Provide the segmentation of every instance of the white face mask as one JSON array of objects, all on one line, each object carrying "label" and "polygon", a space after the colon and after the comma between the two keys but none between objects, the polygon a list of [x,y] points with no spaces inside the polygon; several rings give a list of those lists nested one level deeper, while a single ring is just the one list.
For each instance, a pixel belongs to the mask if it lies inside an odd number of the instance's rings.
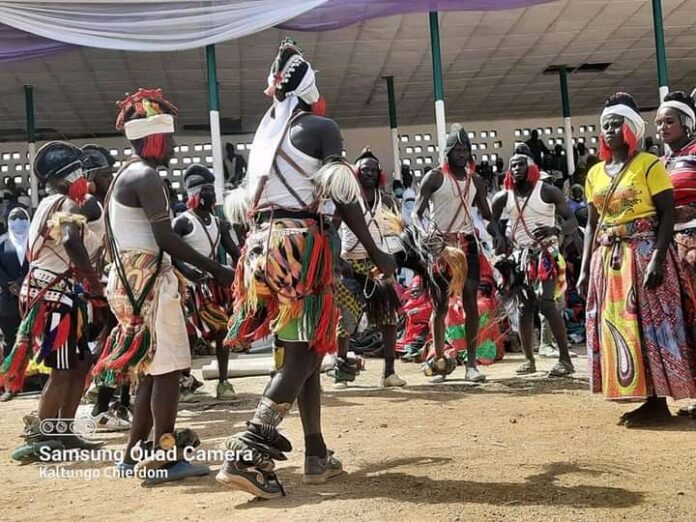
[{"label": "white face mask", "polygon": [[29,220],[23,218],[15,219],[17,218],[9,220],[8,229],[10,233],[19,239],[23,240],[28,236],[29,230]]}]

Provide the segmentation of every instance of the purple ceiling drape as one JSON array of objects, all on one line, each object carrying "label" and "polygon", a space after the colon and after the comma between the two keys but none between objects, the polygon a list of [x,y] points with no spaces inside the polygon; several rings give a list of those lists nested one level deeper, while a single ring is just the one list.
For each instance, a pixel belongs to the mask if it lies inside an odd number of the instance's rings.
[{"label": "purple ceiling drape", "polygon": [[[551,2],[556,0],[327,0],[325,3],[278,25],[281,29],[299,31],[326,31],[342,28],[369,19],[394,15],[433,11],[489,11],[522,8]],[[46,56],[64,51],[76,47],[69,44],[41,37],[0,23],[0,63]],[[138,9],[138,3],[122,3],[118,5],[126,15],[134,9]],[[57,10],[62,2],[55,2]]]},{"label": "purple ceiling drape", "polygon": [[523,8],[539,4],[552,2],[557,0],[328,0],[325,4],[279,25],[279,28],[302,31],[324,31],[342,28],[368,19],[395,15],[434,11],[491,11]]}]

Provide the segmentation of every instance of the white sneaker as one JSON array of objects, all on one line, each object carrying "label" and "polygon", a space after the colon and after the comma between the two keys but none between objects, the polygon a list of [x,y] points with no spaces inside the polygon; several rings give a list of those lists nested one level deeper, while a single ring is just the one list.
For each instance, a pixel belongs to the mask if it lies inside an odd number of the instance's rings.
[{"label": "white sneaker", "polygon": [[554,347],[550,345],[540,345],[538,353],[539,357],[548,358],[558,358],[560,354],[558,350]]},{"label": "white sneaker", "polygon": [[346,389],[348,386],[347,382],[343,381],[335,381],[333,385],[334,389]]},{"label": "white sneaker", "polygon": [[479,368],[467,368],[465,375],[465,381],[474,382],[476,383],[485,382],[486,376],[477,369]]},{"label": "white sneaker", "polygon": [[399,377],[395,372],[387,377],[382,379],[382,383],[381,384],[383,388],[394,387],[401,387],[406,386],[407,382]]},{"label": "white sneaker", "polygon": [[96,424],[98,431],[128,431],[131,427],[131,423],[127,420],[118,416],[114,410],[110,409],[109,410],[92,417],[92,419]]}]

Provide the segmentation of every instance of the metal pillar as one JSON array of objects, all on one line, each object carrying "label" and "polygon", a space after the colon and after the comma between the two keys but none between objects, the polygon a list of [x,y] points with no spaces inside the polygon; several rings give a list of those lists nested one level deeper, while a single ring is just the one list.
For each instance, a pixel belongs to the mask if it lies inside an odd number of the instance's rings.
[{"label": "metal pillar", "polygon": [[665,40],[661,0],[652,0],[652,5],[656,54],[658,74],[659,92],[660,104],[669,92],[669,84]]},{"label": "metal pillar", "polygon": [[444,152],[446,141],[446,122],[444,94],[440,42],[439,25],[438,12],[429,12],[431,46],[435,107],[435,112],[439,162],[444,163]]},{"label": "metal pillar", "polygon": [[567,65],[560,65],[559,70],[561,93],[562,109],[564,121],[565,133],[565,146],[568,176],[573,176],[575,168],[573,146],[572,140],[573,136],[571,115],[569,97]]},{"label": "metal pillar", "polygon": [[401,180],[401,166],[399,145],[397,116],[395,95],[394,90],[394,80],[393,76],[387,76],[385,78],[387,85],[388,105],[392,147],[393,169],[393,178],[396,179]]},{"label": "metal pillar", "polygon": [[220,126],[218,85],[217,74],[215,44],[206,46],[207,77],[208,83],[209,111],[211,140],[213,160],[213,172],[215,176],[215,186],[216,198],[219,203],[222,203],[224,186],[224,171],[222,142]]},{"label": "metal pillar", "polygon": [[33,210],[37,208],[39,201],[39,196],[38,179],[34,174],[34,160],[36,152],[35,137],[35,120],[33,94],[33,86],[29,85],[24,85],[25,101],[26,123],[26,130],[28,146],[28,162],[30,166],[30,172],[29,177],[31,206]]}]

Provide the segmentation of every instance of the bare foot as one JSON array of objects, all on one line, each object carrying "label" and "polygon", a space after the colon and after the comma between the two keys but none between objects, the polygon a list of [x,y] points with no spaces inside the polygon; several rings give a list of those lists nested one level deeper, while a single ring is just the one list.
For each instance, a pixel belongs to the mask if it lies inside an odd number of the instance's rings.
[{"label": "bare foot", "polygon": [[623,425],[629,428],[634,428],[648,426],[652,426],[665,423],[671,418],[671,414],[667,406],[666,398],[661,398],[651,397],[642,405],[638,408],[622,415],[618,424]]}]

